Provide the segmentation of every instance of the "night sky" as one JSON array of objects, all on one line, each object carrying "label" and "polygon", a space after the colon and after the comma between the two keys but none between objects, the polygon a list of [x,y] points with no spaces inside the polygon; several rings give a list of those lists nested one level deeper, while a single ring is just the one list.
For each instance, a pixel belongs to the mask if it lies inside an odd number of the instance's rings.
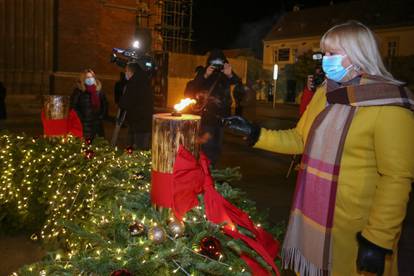
[{"label": "night sky", "polygon": [[[277,20],[284,11],[291,11],[295,4],[299,4],[301,9],[320,6],[321,5],[327,5],[332,1],[326,0],[304,0],[300,1],[290,0],[260,0],[252,1],[230,0],[193,0],[193,28],[194,50],[196,53],[203,54],[211,48],[219,48],[223,49],[234,48],[252,48],[260,58],[262,45],[261,41]],[[335,3],[348,1],[346,0],[337,1]]]}]

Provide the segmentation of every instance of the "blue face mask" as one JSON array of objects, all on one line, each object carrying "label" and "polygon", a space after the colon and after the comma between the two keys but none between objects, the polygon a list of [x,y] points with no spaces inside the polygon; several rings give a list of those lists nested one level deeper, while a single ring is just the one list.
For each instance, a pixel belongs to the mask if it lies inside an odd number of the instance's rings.
[{"label": "blue face mask", "polygon": [[329,56],[324,56],[322,62],[322,66],[323,70],[328,78],[337,82],[340,82],[347,74],[352,65],[351,65],[346,68],[345,69],[342,65],[342,61],[345,56],[341,55],[333,55]]},{"label": "blue face mask", "polygon": [[86,78],[85,80],[85,84],[89,86],[96,84],[95,83],[95,79],[91,77],[90,78]]}]

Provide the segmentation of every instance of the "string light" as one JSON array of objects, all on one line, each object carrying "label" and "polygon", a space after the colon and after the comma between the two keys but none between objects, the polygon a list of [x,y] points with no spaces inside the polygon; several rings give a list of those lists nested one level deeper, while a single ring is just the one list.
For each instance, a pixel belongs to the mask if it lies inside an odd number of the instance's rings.
[{"label": "string light", "polygon": [[[96,254],[94,258],[110,255],[115,259],[121,261],[129,254],[127,249],[116,247],[116,242],[107,241],[108,247],[102,250],[94,248],[93,244],[87,243],[80,237],[76,238],[68,236],[65,228],[58,220],[63,219],[69,221],[88,220],[95,225],[111,223],[115,220],[120,221],[137,220],[137,214],[129,214],[128,205],[119,205],[119,215],[109,214],[97,216],[94,212],[95,208],[101,208],[98,198],[101,182],[112,178],[113,170],[119,169],[132,172],[126,177],[110,183],[115,188],[120,188],[124,191],[135,191],[139,189],[148,193],[150,189],[150,184],[147,179],[135,181],[131,177],[138,166],[142,172],[150,172],[149,153],[139,152],[134,155],[120,155],[101,147],[90,146],[97,154],[93,160],[85,160],[83,155],[82,144],[75,139],[70,138],[58,140],[62,145],[52,141],[45,147],[34,140],[27,139],[29,143],[19,142],[19,146],[10,136],[1,136],[0,141],[0,167],[3,171],[0,177],[0,199],[16,203],[19,210],[23,215],[29,212],[27,203],[39,189],[40,184],[42,195],[46,201],[48,216],[38,235],[35,239],[50,239],[65,238],[69,254],[56,254],[54,259],[66,268],[70,268],[76,252],[90,252]],[[204,221],[203,208],[199,206],[195,211],[196,216],[189,216],[188,222],[194,222]],[[141,222],[147,225],[160,225],[160,218],[143,216]],[[140,238],[136,241],[145,252],[153,251],[145,238]],[[212,261],[229,266],[221,261],[224,255],[220,255],[218,262],[198,253],[199,247],[194,250],[184,247],[192,252]],[[187,275],[191,275],[177,262],[177,268],[172,269],[174,273],[181,271]],[[167,249],[172,253],[181,253],[175,247]],[[144,255],[137,260],[143,264],[147,262]],[[45,270],[37,270],[38,275],[47,275]],[[27,270],[32,271],[39,268],[30,266]],[[154,254],[153,259],[161,259],[160,255]],[[15,178],[16,172],[21,173],[21,177]],[[172,245],[177,246],[178,241],[174,241]],[[137,156],[144,159],[133,160]],[[17,137],[20,142],[24,137]],[[241,268],[237,271],[246,271]],[[140,218],[143,213],[138,213]],[[228,269],[232,271],[231,265]]]}]

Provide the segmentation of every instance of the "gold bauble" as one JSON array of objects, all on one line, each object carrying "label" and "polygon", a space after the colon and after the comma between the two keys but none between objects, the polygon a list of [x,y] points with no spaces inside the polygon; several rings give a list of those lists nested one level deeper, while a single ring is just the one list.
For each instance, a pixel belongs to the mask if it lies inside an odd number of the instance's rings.
[{"label": "gold bauble", "polygon": [[166,233],[162,227],[156,226],[154,226],[150,228],[148,232],[148,239],[154,242],[155,243],[159,244],[165,241],[166,237]]},{"label": "gold bauble", "polygon": [[171,220],[168,224],[168,228],[171,235],[175,237],[178,237],[183,235],[185,231],[185,226],[183,222],[179,221],[174,219],[175,220]]}]

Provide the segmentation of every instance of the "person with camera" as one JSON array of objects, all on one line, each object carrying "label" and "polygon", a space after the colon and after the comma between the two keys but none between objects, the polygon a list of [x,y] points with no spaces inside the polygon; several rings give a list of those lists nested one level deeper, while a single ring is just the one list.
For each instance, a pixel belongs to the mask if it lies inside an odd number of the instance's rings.
[{"label": "person with camera", "polygon": [[146,71],[145,72],[137,62],[131,62],[126,65],[125,76],[127,80],[124,93],[121,97],[119,103],[119,108],[127,113],[125,119],[128,125],[128,135],[129,143],[134,149],[145,150],[149,150],[152,125],[152,116],[154,107],[153,90],[150,79]]},{"label": "person with camera", "polygon": [[107,116],[108,105],[106,97],[103,91],[101,82],[97,79],[93,69],[87,69],[80,73],[79,79],[75,84],[75,88],[70,99],[70,105],[76,112],[82,124],[83,130],[83,138],[93,139],[97,136],[104,137],[103,121]]},{"label": "person with camera", "polygon": [[213,167],[217,162],[221,153],[222,141],[224,132],[221,123],[221,119],[231,115],[231,105],[232,103],[230,91],[230,86],[239,82],[238,76],[233,72],[230,64],[222,51],[218,49],[213,49],[210,53],[207,59],[207,63],[201,72],[197,74],[192,84],[197,102],[197,106],[192,109],[198,109],[194,112],[201,114],[201,137],[200,141],[204,142],[201,147],[203,151],[210,160]]},{"label": "person with camera", "polygon": [[299,108],[299,115],[302,116],[307,107],[311,100],[317,88],[322,84],[325,79],[325,75],[321,67],[315,67],[315,71],[313,75],[309,75],[307,81],[307,83],[303,91]]},{"label": "person with camera", "polygon": [[378,275],[398,275],[396,258],[398,250],[398,241],[414,176],[414,94],[385,69],[374,33],[362,23],[352,21],[332,27],[324,34],[320,44],[324,54],[322,66],[328,80],[317,89],[310,103],[294,129],[286,130],[268,130],[255,125],[240,117],[225,118],[225,126],[243,135],[256,148],[287,154],[303,154],[287,230],[282,250],[283,266],[294,270],[301,275],[364,275],[368,272]]}]

